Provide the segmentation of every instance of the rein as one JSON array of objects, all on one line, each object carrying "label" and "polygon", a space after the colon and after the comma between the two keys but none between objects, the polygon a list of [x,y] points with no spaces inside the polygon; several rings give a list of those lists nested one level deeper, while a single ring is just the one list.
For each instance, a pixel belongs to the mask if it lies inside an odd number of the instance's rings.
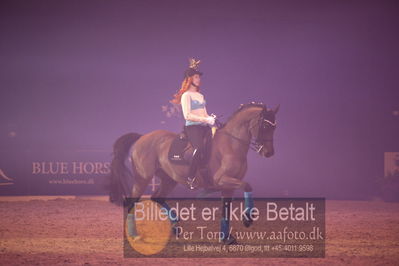
[{"label": "rein", "polygon": [[[222,133],[227,135],[241,142],[246,145],[249,145],[250,148],[258,153],[263,149],[264,144],[261,144],[261,140],[263,142],[272,142],[274,138],[268,139],[264,139],[260,140],[260,129],[257,137],[254,141],[252,138],[248,141],[235,136],[233,134],[226,132],[222,131]],[[256,126],[257,125],[262,126],[258,124],[262,123],[261,119],[262,120],[268,123],[273,126],[277,126],[275,125],[277,124],[263,118],[263,113],[262,113],[258,115],[260,119],[259,118],[256,124],[249,128],[249,130]],[[224,125],[217,118],[216,120],[218,125]]]}]

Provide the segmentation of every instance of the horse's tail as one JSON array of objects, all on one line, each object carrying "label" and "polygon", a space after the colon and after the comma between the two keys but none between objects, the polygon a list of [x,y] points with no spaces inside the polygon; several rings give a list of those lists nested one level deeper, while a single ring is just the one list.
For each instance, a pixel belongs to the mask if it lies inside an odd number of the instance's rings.
[{"label": "horse's tail", "polygon": [[110,167],[110,174],[106,178],[106,183],[105,187],[109,194],[109,201],[119,206],[122,206],[124,201],[124,197],[130,197],[131,195],[132,183],[133,175],[131,171],[126,167],[125,162],[128,156],[131,147],[142,135],[135,133],[128,133],[118,138],[113,145],[113,156]]}]

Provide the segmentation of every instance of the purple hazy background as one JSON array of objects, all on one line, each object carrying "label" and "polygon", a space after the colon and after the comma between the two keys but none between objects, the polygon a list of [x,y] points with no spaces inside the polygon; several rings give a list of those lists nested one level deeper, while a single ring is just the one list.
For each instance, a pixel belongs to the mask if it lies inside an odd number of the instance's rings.
[{"label": "purple hazy background", "polygon": [[202,89],[206,99],[208,112],[227,118],[240,104],[252,101],[263,102],[272,107],[281,104],[277,118],[278,124],[275,134],[275,155],[268,159],[249,152],[249,168],[246,178],[253,186],[257,196],[316,196],[357,199],[368,198],[375,194],[375,180],[383,175],[383,151],[399,151],[399,116],[393,113],[399,109],[399,34],[399,4],[395,1],[150,1],[4,1],[0,2],[0,79],[1,93],[0,148],[4,150],[62,150],[78,148],[110,150],[115,139],[128,132],[146,133],[156,129],[165,129],[176,132],[182,130],[183,117],[168,118],[161,109],[179,88],[190,56],[201,59]]}]

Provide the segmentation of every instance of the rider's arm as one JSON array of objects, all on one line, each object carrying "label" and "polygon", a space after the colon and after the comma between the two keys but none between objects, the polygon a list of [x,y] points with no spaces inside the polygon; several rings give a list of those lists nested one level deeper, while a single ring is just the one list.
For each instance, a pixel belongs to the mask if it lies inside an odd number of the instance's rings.
[{"label": "rider's arm", "polygon": [[194,114],[191,111],[190,95],[186,92],[182,94],[181,101],[183,115],[186,120],[194,121],[199,122],[206,122],[205,117]]},{"label": "rider's arm", "polygon": [[207,112],[206,107],[204,105],[204,110],[207,117],[209,116]]}]

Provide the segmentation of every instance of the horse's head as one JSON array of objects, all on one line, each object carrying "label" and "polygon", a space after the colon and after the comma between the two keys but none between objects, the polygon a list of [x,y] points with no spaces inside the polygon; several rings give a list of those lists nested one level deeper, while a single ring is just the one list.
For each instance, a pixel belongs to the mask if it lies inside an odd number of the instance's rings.
[{"label": "horse's head", "polygon": [[247,145],[258,152],[261,156],[270,157],[274,154],[273,137],[276,126],[276,114],[279,109],[279,104],[276,108],[272,109],[267,108],[263,103],[258,103],[252,102],[247,104],[241,104],[239,108],[233,114],[228,120],[228,121],[220,126],[218,131],[228,135],[239,142]]},{"label": "horse's head", "polygon": [[255,143],[256,151],[262,156],[267,157],[271,157],[274,153],[273,137],[276,126],[276,114],[279,109],[279,104],[275,109],[270,109],[263,105],[261,110],[257,116],[250,121],[249,125],[249,129],[251,136],[255,139]]}]

